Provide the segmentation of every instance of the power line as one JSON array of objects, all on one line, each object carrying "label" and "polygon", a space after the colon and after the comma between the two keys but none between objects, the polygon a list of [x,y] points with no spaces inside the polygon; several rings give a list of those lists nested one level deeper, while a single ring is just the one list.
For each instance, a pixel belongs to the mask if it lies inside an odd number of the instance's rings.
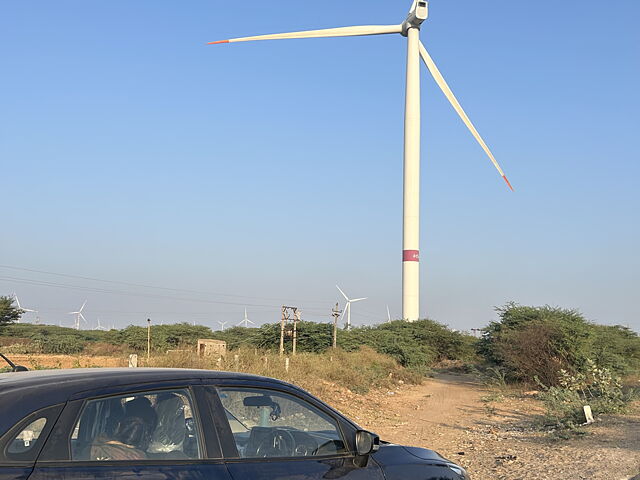
[{"label": "power line", "polygon": [[[166,287],[135,283],[120,281],[103,279],[92,277],[63,273],[32,269],[28,268],[5,265],[0,265],[0,268],[50,275],[69,278],[85,280],[111,284],[115,284],[119,285],[153,289],[168,291],[188,293],[239,298],[280,301],[281,299],[267,297],[249,296],[240,295],[206,291]],[[325,301],[312,300],[303,300],[307,303],[325,304]]]},{"label": "power line", "polygon": [[[279,309],[281,305],[273,304],[259,304],[255,303],[222,301],[211,300],[160,295],[148,293],[135,293],[96,287],[89,287],[42,280],[24,279],[26,278],[0,276],[0,281],[15,282],[32,285],[96,293],[134,297],[149,298],[165,300],[171,300],[183,302],[189,302],[219,305],[227,305],[270,308]],[[305,311],[320,313],[323,310],[316,308],[305,309]],[[211,312],[214,313],[227,313],[231,314],[236,312]],[[191,314],[188,312],[182,312],[179,314]],[[147,315],[150,312],[140,312]],[[201,315],[206,315],[206,312],[202,312]]]},{"label": "power line", "polygon": [[148,293],[134,293],[117,290],[113,290],[95,287],[88,287],[76,285],[72,285],[46,281],[42,280],[36,280],[13,277],[0,277],[0,280],[42,286],[91,292],[96,293],[101,293],[134,297],[140,297],[191,302],[213,304],[218,304],[244,306],[269,307],[279,308],[279,306],[274,304],[261,304],[243,303],[224,301],[207,300],[203,299],[177,297],[160,295]]}]

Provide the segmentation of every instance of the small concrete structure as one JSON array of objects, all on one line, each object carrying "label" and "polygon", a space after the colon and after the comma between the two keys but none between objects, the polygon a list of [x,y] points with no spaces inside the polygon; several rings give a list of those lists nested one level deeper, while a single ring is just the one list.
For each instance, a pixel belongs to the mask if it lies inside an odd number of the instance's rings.
[{"label": "small concrete structure", "polygon": [[130,354],[129,356],[128,363],[128,367],[131,368],[137,368],[138,366],[138,355],[136,354]]},{"label": "small concrete structure", "polygon": [[197,352],[199,356],[217,356],[221,357],[226,355],[226,342],[221,340],[211,339],[198,339]]}]

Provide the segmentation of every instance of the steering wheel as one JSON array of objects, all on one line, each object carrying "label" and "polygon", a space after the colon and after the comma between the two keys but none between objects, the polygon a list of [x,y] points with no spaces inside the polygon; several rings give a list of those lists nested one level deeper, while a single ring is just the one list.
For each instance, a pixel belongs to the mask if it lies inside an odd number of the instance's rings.
[{"label": "steering wheel", "polygon": [[317,456],[325,455],[335,453],[338,449],[336,445],[336,440],[330,440],[321,444],[315,449],[313,450],[312,455]]},{"label": "steering wheel", "polygon": [[268,457],[293,456],[296,442],[293,436],[289,431],[282,429],[274,428],[270,433],[270,435],[265,437],[258,445],[256,448],[256,457]]}]

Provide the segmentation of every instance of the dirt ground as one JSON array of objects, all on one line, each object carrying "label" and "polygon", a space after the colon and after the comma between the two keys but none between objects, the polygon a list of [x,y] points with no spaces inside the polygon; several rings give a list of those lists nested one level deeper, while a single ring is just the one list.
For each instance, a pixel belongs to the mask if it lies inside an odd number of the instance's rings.
[{"label": "dirt ground", "polygon": [[605,480],[629,479],[640,472],[640,414],[607,417],[584,429],[587,434],[562,441],[531,426],[542,410],[537,400],[520,395],[510,395],[500,399],[472,376],[464,375],[440,374],[418,386],[401,386],[397,390],[376,395],[375,403],[380,407],[372,406],[365,396],[359,404],[346,405],[342,399],[337,400],[362,426],[377,432],[382,439],[393,442],[431,448],[466,468],[474,480],[544,480],[548,479]]}]

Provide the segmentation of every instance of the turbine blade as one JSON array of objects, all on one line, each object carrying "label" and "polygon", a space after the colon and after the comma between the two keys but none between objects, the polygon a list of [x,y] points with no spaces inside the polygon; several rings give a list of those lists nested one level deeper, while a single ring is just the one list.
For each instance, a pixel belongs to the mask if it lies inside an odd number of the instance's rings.
[{"label": "turbine blade", "polygon": [[354,26],[314,30],[262,35],[236,38],[211,42],[208,42],[209,45],[214,44],[230,43],[263,40],[293,39],[306,38],[346,37],[351,36],[377,35],[398,33],[402,33],[402,25],[370,25],[368,26]]},{"label": "turbine blade", "polygon": [[87,302],[87,300],[85,300],[82,305],[80,309],[79,308],[79,312],[83,312],[82,311],[85,306]]},{"label": "turbine blade", "polygon": [[513,191],[513,188],[503,171],[490,150],[470,120],[458,101],[421,41],[419,48],[422,59],[433,77],[437,84],[474,137],[488,156],[499,173],[505,181],[510,189]]},{"label": "turbine blade", "polygon": [[340,292],[343,296],[347,302],[349,302],[349,298],[346,295],[338,285],[336,285],[336,287]]},{"label": "turbine blade", "polygon": [[361,297],[363,298],[358,298],[350,300],[351,303],[367,299],[369,297]]},{"label": "turbine blade", "polygon": [[340,321],[341,323],[344,318],[344,317],[347,312],[347,310],[350,304],[348,301],[344,309],[340,318]]}]

